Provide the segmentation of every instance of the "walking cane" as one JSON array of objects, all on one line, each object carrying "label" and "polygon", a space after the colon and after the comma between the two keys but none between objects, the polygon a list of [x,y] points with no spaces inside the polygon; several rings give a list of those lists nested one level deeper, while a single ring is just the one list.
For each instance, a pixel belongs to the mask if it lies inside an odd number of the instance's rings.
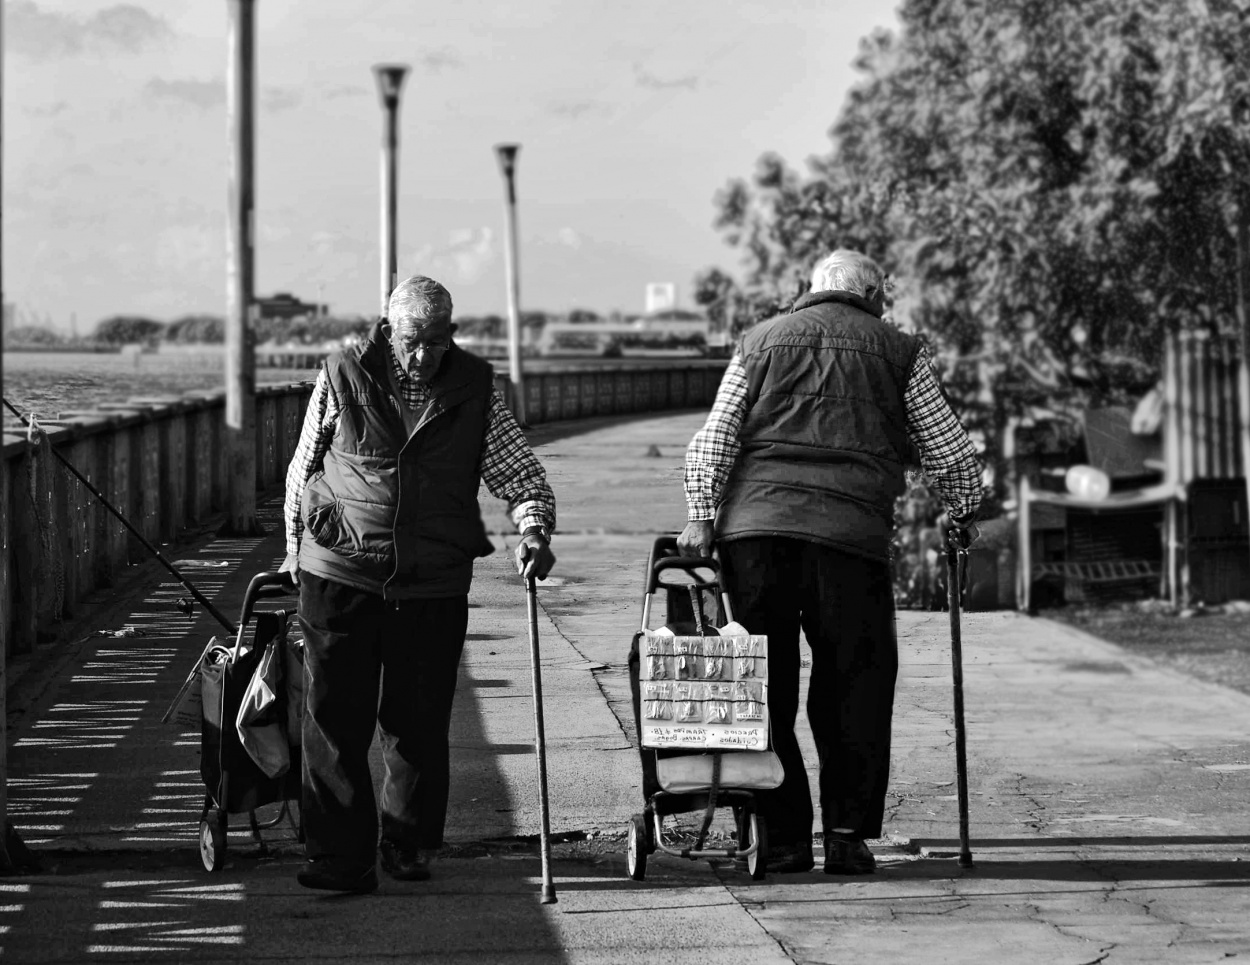
[{"label": "walking cane", "polygon": [[541,904],[557,903],[557,898],[551,868],[549,803],[546,764],[544,724],[541,682],[535,579],[532,575],[526,578],[526,586],[532,671],[532,682],[536,736],[536,751],[539,780],[541,827],[540,844],[543,882]]},{"label": "walking cane", "polygon": [[968,556],[967,534],[952,528],[947,535],[948,592],[951,633],[951,647],[956,757],[960,844],[959,866],[972,869],[973,863],[969,840],[968,792],[960,622],[961,563]]}]

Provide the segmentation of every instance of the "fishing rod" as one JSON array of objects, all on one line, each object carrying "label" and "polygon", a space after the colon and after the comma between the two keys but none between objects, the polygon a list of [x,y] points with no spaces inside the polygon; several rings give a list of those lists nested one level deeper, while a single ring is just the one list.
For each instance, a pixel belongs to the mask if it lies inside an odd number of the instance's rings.
[{"label": "fishing rod", "polygon": [[[55,447],[49,446],[50,451],[75,478],[123,525],[191,594],[231,635],[237,634],[237,627],[225,616],[138,530],[110,503],[108,499],[61,454]],[[30,420],[15,408],[6,398],[0,397],[0,401],[15,415],[28,430],[35,428]]]}]

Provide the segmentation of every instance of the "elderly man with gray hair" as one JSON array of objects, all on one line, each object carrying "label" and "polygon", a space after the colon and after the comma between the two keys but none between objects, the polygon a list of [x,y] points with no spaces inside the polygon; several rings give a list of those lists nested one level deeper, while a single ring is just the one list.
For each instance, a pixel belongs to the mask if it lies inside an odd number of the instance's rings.
[{"label": "elderly man with gray hair", "polygon": [[[299,615],[305,642],[302,815],[308,861],[297,877],[308,888],[361,893],[377,889],[377,852],[384,870],[399,881],[428,879],[430,855],[442,844],[449,792],[449,727],[458,666],[465,640],[474,559],[492,552],[476,501],[481,481],[495,497],[507,500],[519,532],[515,564],[525,577],[545,578],[555,561],[548,544],[555,525],[555,500],[542,468],[493,384],[493,367],[453,343],[452,298],[440,283],[420,275],[403,280],[389,298],[388,313],[360,344],[329,356],[318,376],[286,480],[287,570],[300,584]],[[381,799],[381,835],[367,754],[377,725],[385,768]]]},{"label": "elderly man with gray hair", "polygon": [[711,414],[686,451],[685,488],[689,520],[677,543],[682,554],[708,556],[717,549],[737,619],[751,631],[769,636],[771,740],[786,772],[780,788],[757,795],[769,842],[769,871],[786,872],[812,869],[813,806],[806,771],[794,729],[799,701],[800,628],[812,652],[807,712],[818,754],[825,873],[868,874],[876,865],[866,840],[881,836],[888,780],[892,710],[897,658],[889,553],[895,501],[905,490],[904,468],[918,449],[921,467],[944,498],[953,525],[968,528],[981,500],[980,468],[973,446],[934,378],[929,357],[918,339],[883,321],[885,275],[876,263],[858,252],[841,249],[824,258],[813,271],[810,292],[799,298],[791,312],[760,323],[745,334],[722,379]]}]

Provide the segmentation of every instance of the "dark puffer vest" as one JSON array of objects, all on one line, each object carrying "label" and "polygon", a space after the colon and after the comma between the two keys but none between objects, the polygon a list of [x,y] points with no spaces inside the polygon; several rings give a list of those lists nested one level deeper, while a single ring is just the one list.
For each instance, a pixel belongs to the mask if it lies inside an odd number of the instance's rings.
[{"label": "dark puffer vest", "polygon": [[740,430],[741,450],[717,512],[716,535],[720,540],[756,536],[789,536],[814,541],[878,560],[888,560],[895,500],[904,490],[904,466],[912,450],[906,430],[905,391],[919,346],[916,339],[881,321],[876,308],[862,298],[847,292],[819,292],[802,296],[791,313],[760,324],[744,335],[739,353],[748,375],[748,413]]},{"label": "dark puffer vest", "polygon": [[331,356],[326,363],[330,390],[341,409],[337,429],[322,466],[305,487],[302,509],[305,528],[299,559],[301,570],[392,599],[447,597],[466,594],[470,587],[474,558],[492,553],[477,502],[483,441],[493,389],[493,367],[452,344],[431,384],[430,402],[418,412],[407,411],[400,400],[389,346],[378,324],[362,344]]}]

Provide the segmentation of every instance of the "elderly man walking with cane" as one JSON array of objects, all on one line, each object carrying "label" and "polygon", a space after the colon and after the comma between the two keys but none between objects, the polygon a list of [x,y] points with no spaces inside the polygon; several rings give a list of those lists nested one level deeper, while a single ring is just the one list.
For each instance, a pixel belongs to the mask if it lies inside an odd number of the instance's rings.
[{"label": "elderly man walking with cane", "polygon": [[929,358],[919,340],[882,321],[885,277],[880,267],[861,253],[842,249],[822,260],[813,271],[810,290],[789,312],[747,331],[723,378],[709,418],[687,447],[685,481],[689,520],[677,543],[683,555],[709,556],[716,547],[737,618],[752,632],[769,636],[771,738],[786,773],[779,789],[758,793],[759,811],[767,823],[770,871],[785,873],[811,870],[813,807],[805,767],[794,730],[799,700],[799,629],[810,644],[812,660],[807,709],[818,754],[825,873],[866,874],[875,871],[875,859],[864,841],[881,835],[888,780],[893,696],[898,666],[889,555],[895,501],[905,490],[904,468],[918,449],[921,466],[945,500],[953,527],[967,531],[981,500],[980,466],[971,442],[935,380]]},{"label": "elderly man walking with cane", "polygon": [[[431,854],[442,844],[450,782],[448,735],[458,667],[465,639],[474,559],[492,552],[476,501],[481,481],[495,497],[507,500],[520,536],[515,562],[526,580],[546,577],[555,561],[548,544],[555,525],[555,501],[545,473],[493,384],[493,368],[453,343],[452,299],[442,284],[418,274],[403,281],[391,294],[387,313],[363,342],[329,357],[317,380],[286,481],[287,558],[282,568],[298,578],[306,667],[302,812],[308,861],[297,877],[308,888],[361,893],[377,889],[377,852],[384,870],[398,881],[427,879]],[[367,758],[376,724],[385,766],[379,817]]]}]

